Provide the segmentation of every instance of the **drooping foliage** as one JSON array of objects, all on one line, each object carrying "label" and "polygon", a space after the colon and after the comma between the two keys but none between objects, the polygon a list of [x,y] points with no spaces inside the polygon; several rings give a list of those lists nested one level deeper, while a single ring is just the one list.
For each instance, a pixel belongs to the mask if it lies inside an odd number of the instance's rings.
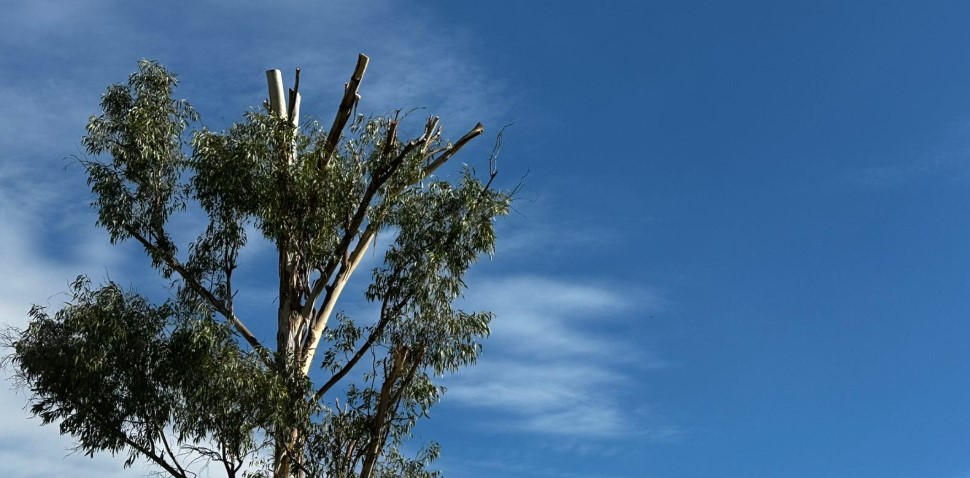
[{"label": "drooping foliage", "polygon": [[[494,219],[507,213],[511,194],[491,188],[496,171],[491,157],[485,183],[467,166],[453,182],[435,176],[435,172],[483,129],[479,125],[453,144],[442,139],[437,117],[429,117],[420,136],[406,141],[398,138],[399,116],[353,119],[344,138],[313,123],[300,127],[293,112],[251,111],[225,131],[189,130],[200,118],[186,101],[173,99],[176,77],[156,63],[144,60],[126,84],[110,86],[102,99],[102,114],[91,118],[83,143],[89,156],[80,160],[88,174],[98,220],[113,242],[135,240],[174,291],[160,305],[111,281],[95,289],[84,276],[73,283],[71,300],[57,311],[33,307],[28,327],[7,336],[15,375],[31,395],[30,410],[45,423],[58,423],[62,433],[72,435],[85,453],[127,453],[127,465],[144,458],[172,476],[193,476],[187,464],[197,459],[220,464],[228,476],[431,477],[440,475],[426,467],[440,454],[438,444],[430,443],[411,459],[401,449],[419,419],[426,417],[443,392],[434,379],[474,362],[489,331],[490,313],[462,311],[453,305],[465,289],[464,274],[480,256],[494,250]],[[256,231],[278,248],[278,270],[264,272],[263,277],[279,277],[278,314],[268,323],[235,307],[234,275],[249,232]],[[336,305],[344,287],[379,233],[392,238],[363,296],[376,305],[377,316],[354,320]],[[170,219],[193,203],[208,217],[203,230],[189,244],[175,244]],[[350,111],[363,71],[359,62],[334,126],[339,134]],[[266,342],[249,328],[276,329],[276,343]]]}]

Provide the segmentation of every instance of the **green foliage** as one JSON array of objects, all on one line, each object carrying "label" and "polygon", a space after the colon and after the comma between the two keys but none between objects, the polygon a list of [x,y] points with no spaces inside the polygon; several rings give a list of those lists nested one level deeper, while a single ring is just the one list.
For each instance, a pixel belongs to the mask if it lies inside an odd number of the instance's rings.
[{"label": "green foliage", "polygon": [[[327,132],[314,123],[297,130],[291,120],[252,110],[223,133],[200,129],[186,139],[187,129],[200,118],[186,101],[172,99],[177,78],[158,64],[143,60],[126,84],[110,86],[101,101],[103,115],[91,117],[83,143],[91,157],[79,160],[87,171],[100,226],[106,229],[112,242],[136,240],[174,289],[173,297],[158,305],[111,282],[95,289],[81,276],[72,285],[72,300],[52,315],[38,306],[30,311],[30,325],[6,338],[15,375],[31,394],[31,412],[76,438],[84,453],[127,453],[127,464],[144,457],[172,476],[191,476],[184,463],[201,458],[221,465],[229,476],[283,476],[432,478],[441,475],[427,468],[441,452],[434,442],[411,459],[399,452],[414,426],[442,396],[434,378],[475,362],[492,314],[458,310],[452,305],[466,287],[462,277],[479,256],[494,251],[494,218],[508,213],[511,194],[490,189],[495,170],[484,184],[468,166],[453,183],[431,175],[481,129],[476,128],[454,145],[441,139],[436,117],[429,118],[423,136],[404,142],[397,137],[399,117],[356,118],[343,141],[330,145]],[[280,293],[275,353],[248,330],[234,306],[233,274],[250,225],[279,248]],[[374,319],[358,323],[335,307],[344,286],[379,231],[393,238],[364,295],[381,310]],[[170,234],[168,220],[196,202],[209,221],[182,253]],[[314,383],[308,372],[318,346],[322,352],[316,360],[324,375],[322,384]]]},{"label": "green foliage", "polygon": [[163,264],[161,253],[174,253],[174,246],[163,228],[170,214],[185,207],[186,194],[179,184],[179,179],[187,160],[182,152],[183,133],[190,121],[198,120],[198,115],[185,100],[172,100],[171,96],[177,79],[156,63],[142,60],[139,64],[139,72],[131,75],[127,85],[112,85],[102,98],[103,115],[91,118],[83,142],[88,153],[96,156],[106,152],[113,160],[109,162],[81,161],[89,173],[89,184],[96,196],[96,203],[99,214],[98,224],[107,229],[113,242],[130,238],[135,230],[158,243],[160,252],[151,254],[154,266]]},{"label": "green foliage", "polygon": [[[166,433],[174,433],[179,442],[196,444],[215,438],[229,454],[241,458],[256,450],[251,431],[270,422],[262,392],[279,387],[255,358],[240,351],[227,327],[215,322],[212,317],[187,313],[169,301],[157,307],[137,294],[124,291],[114,282],[93,290],[85,277],[79,277],[72,285],[72,301],[52,316],[43,308],[35,307],[30,311],[31,323],[12,344],[16,377],[34,393],[30,409],[46,424],[60,421],[60,432],[76,436],[79,448],[91,456],[98,451],[120,452],[127,449],[130,464],[141,454],[167,445],[162,442]],[[248,377],[245,383],[238,377]]]}]

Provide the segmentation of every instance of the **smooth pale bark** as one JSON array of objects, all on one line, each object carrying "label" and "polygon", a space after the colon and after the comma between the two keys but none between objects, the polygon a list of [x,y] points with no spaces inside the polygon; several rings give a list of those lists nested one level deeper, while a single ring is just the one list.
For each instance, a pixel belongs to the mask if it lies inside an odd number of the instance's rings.
[{"label": "smooth pale bark", "polygon": [[269,112],[279,117],[286,117],[286,102],[284,94],[282,75],[281,71],[277,69],[266,70],[266,72],[269,94]]},{"label": "smooth pale bark", "polygon": [[347,282],[357,267],[373,240],[373,234],[360,239],[362,245],[352,254],[346,272],[340,276],[322,306],[315,323],[307,338],[307,344],[304,353],[306,357],[301,366],[301,371],[304,375],[308,375],[316,351],[323,332],[337,302]]}]

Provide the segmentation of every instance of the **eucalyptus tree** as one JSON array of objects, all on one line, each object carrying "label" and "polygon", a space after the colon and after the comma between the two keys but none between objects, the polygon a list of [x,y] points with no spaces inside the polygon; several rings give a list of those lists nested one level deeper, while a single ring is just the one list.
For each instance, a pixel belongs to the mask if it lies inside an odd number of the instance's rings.
[{"label": "eucalyptus tree", "polygon": [[[8,363],[30,396],[30,412],[75,438],[78,449],[89,455],[102,452],[127,454],[126,466],[143,459],[174,477],[194,476],[202,462],[231,476],[408,477],[439,476],[426,466],[438,456],[438,445],[432,442],[407,457],[401,446],[444,391],[433,379],[475,362],[492,314],[459,310],[454,303],[464,290],[463,276],[477,258],[494,250],[494,220],[509,211],[511,192],[496,190],[494,152],[482,179],[467,165],[449,181],[435,173],[484,129],[480,123],[455,142],[444,141],[438,117],[430,116],[412,139],[401,139],[400,114],[365,119],[355,112],[368,59],[361,54],[330,129],[299,123],[299,71],[287,96],[278,70],[267,71],[270,100],[222,132],[196,127],[199,117],[187,101],[173,98],[177,77],[155,62],[142,61],[126,83],[109,86],[101,101],[103,113],[90,119],[83,142],[87,155],[79,160],[87,173],[99,224],[113,243],[135,241],[171,287],[168,299],[155,301],[111,281],[95,286],[83,275],[72,283],[72,299],[56,312],[34,306],[28,327],[7,333]],[[236,306],[240,252],[254,233],[276,245],[278,260],[278,286],[276,317],[261,317]],[[348,282],[380,233],[389,239],[362,295],[373,304],[374,316],[354,318],[337,306]],[[179,245],[170,218],[187,210],[204,211],[205,223],[193,241]],[[275,343],[265,342],[255,330],[267,330],[276,327]]]}]

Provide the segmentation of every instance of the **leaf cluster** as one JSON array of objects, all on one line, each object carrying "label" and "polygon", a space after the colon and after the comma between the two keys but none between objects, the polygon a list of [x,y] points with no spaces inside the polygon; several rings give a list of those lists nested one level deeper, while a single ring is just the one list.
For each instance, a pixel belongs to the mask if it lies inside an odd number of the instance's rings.
[{"label": "leaf cluster", "polygon": [[[181,442],[209,454],[216,454],[236,470],[258,446],[253,430],[269,427],[279,418],[274,415],[271,390],[286,391],[252,354],[241,351],[227,326],[166,301],[158,306],[112,282],[94,290],[83,275],[73,282],[71,302],[52,315],[39,306],[30,310],[30,323],[11,344],[16,378],[32,392],[30,411],[45,423],[59,422],[61,432],[77,437],[79,449],[90,456],[99,451],[127,452],[129,466],[141,454],[180,477],[186,475],[175,458],[184,451],[174,445]],[[216,451],[205,448],[212,440],[220,444]]]}]

